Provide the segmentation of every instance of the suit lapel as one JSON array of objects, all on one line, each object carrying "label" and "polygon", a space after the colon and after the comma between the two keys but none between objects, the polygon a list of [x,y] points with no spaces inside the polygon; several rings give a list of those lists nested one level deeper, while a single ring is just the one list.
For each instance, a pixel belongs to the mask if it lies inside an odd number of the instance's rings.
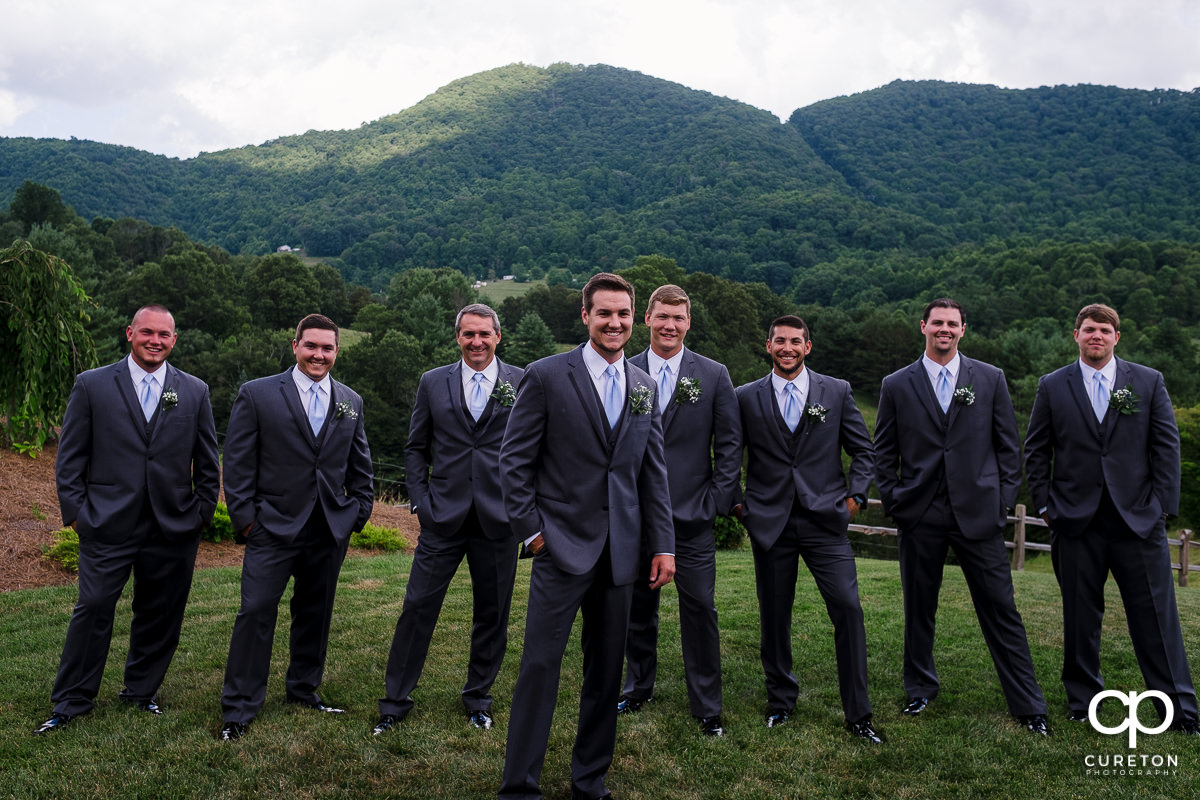
[{"label": "suit lapel", "polygon": [[582,356],[582,347],[586,347],[587,343],[569,353],[567,361],[570,370],[568,377],[575,391],[581,406],[589,420],[598,440],[609,450],[609,446],[607,424],[603,417],[604,412],[593,383]]},{"label": "suit lapel", "polygon": [[[960,388],[973,385],[973,371],[970,362],[964,357],[960,356],[960,367],[955,386],[955,392]],[[954,422],[959,412],[961,406],[952,395],[947,415],[946,425],[948,429]]]},{"label": "suit lapel", "polygon": [[[160,418],[167,410],[160,399],[158,406],[148,425],[147,424],[149,440],[153,441],[156,439],[158,432],[162,427]],[[166,363],[162,377],[162,392],[166,392],[169,389],[177,389],[178,383],[178,371],[168,363]]]},{"label": "suit lapel", "polygon": [[[293,420],[305,441],[309,442],[313,449],[317,449],[318,441],[312,432],[306,411],[300,403],[299,392],[292,374],[294,367],[282,373],[280,381],[280,391],[286,406],[291,413]],[[330,408],[326,411],[326,428],[335,404],[331,394]]]},{"label": "suit lapel", "polygon": [[1082,418],[1086,420],[1085,424],[1098,440],[1102,439],[1100,427],[1083,384],[1082,372],[1078,360],[1069,367],[1066,377],[1069,391],[1074,398]]},{"label": "suit lapel", "polygon": [[462,364],[461,360],[450,366],[446,374],[446,389],[452,415],[469,435],[473,433],[473,420],[467,407],[462,384]]},{"label": "suit lapel", "polygon": [[[1126,362],[1114,356],[1116,363],[1116,369],[1114,375],[1114,384],[1112,388],[1114,392],[1132,383],[1132,371]],[[1110,406],[1105,415],[1103,430],[1106,435],[1111,435],[1115,426],[1123,415]]]},{"label": "suit lapel", "polygon": [[146,420],[134,387],[127,361],[131,356],[126,356],[126,359],[119,361],[113,366],[112,375],[118,392],[124,401],[134,426],[144,441],[149,441],[149,437]]},{"label": "suit lapel", "polygon": [[[497,416],[498,408],[498,402],[495,397],[495,388],[492,395],[488,399],[484,410],[475,428],[476,435],[481,434],[488,429],[493,419]],[[506,381],[511,381],[512,371],[510,367],[497,359],[498,368],[495,386],[497,388]]]},{"label": "suit lapel", "polygon": [[760,380],[760,384],[757,391],[760,413],[765,425],[775,433],[777,442],[784,452],[790,452],[785,426],[781,422],[777,422],[777,418],[782,420],[781,414],[777,414],[777,407],[774,396],[773,380],[770,372],[766,377]]},{"label": "suit lapel", "polygon": [[[680,364],[679,374],[676,381],[676,391],[674,395],[678,396],[679,382],[686,378],[694,378],[695,366],[695,358],[693,353],[685,347]],[[680,404],[672,397],[667,400],[666,407],[662,410],[664,433],[675,417]]]},{"label": "suit lapel", "polygon": [[922,360],[918,359],[907,371],[907,377],[914,392],[929,415],[933,423],[940,429],[944,428],[947,420],[946,415],[942,412]]}]

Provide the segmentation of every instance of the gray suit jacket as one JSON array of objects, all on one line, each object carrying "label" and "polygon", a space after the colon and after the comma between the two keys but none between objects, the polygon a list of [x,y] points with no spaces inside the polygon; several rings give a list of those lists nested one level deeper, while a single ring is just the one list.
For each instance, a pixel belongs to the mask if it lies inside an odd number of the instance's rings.
[{"label": "gray suit jacket", "polygon": [[[498,465],[500,448],[511,409],[491,398],[477,423],[463,404],[462,360],[428,371],[420,378],[405,451],[406,478],[411,507],[418,516],[422,528],[448,535],[458,531],[473,503],[480,525],[489,539],[508,539],[513,535],[503,503]],[[506,383],[518,388],[524,370],[503,363],[498,360],[497,386]]]},{"label": "gray suit jacket", "polygon": [[[362,397],[343,384],[333,379],[330,406],[320,436],[313,435],[291,372],[294,367],[280,374],[243,383],[231,411],[224,447],[224,485],[226,501],[235,531],[254,523],[281,539],[294,539],[319,504],[332,533],[339,543],[347,541],[352,531],[360,530],[369,518],[373,503],[372,463],[364,429]],[[347,402],[351,409],[342,415],[337,405]]]},{"label": "gray suit jacket", "polygon": [[[500,472],[504,501],[515,534],[521,541],[541,532],[554,565],[569,574],[582,575],[594,567],[608,543],[614,585],[630,584],[636,577],[642,536],[647,537],[650,553],[674,553],[674,537],[660,413],[656,407],[651,413],[634,414],[628,402],[615,430],[610,435],[602,408],[582,355],[582,347],[537,361],[527,366],[500,451]],[[656,393],[649,376],[626,360],[626,397],[637,388]]]},{"label": "gray suit jacket", "polygon": [[[794,435],[797,447],[791,448],[790,436],[777,412],[770,375],[737,389],[747,461],[743,521],[754,544],[769,550],[782,532],[796,504],[812,522],[834,534],[844,534],[850,519],[844,498],[854,494],[866,494],[872,479],[875,449],[847,382],[810,371],[810,385],[805,409]],[[824,422],[808,414],[808,409],[819,405],[826,409]],[[850,455],[849,477],[844,473],[841,457],[843,449]]]},{"label": "gray suit jacket", "polygon": [[[740,478],[742,457],[741,425],[736,396],[726,367],[684,347],[678,380],[689,378],[699,381],[700,397],[694,402],[680,399],[680,394],[662,410],[665,458],[667,463],[673,516],[680,529],[686,531],[710,528],[717,514],[728,515],[741,498]],[[648,349],[630,359],[630,363],[649,373]]]},{"label": "gray suit jacket", "polygon": [[1014,411],[1003,372],[995,367],[961,355],[956,387],[970,387],[975,399],[971,406],[952,400],[948,412],[942,412],[921,359],[883,379],[875,431],[876,479],[885,512],[895,519],[900,530],[910,529],[920,520],[939,489],[945,484],[953,513],[966,539],[991,537],[1006,524],[1007,508],[1014,506],[1021,481],[1020,445]]},{"label": "gray suit jacket", "polygon": [[1040,378],[1025,442],[1027,477],[1035,509],[1047,508],[1053,530],[1069,535],[1082,534],[1100,504],[1102,486],[1106,486],[1126,525],[1143,539],[1152,533],[1163,514],[1177,515],[1180,495],[1180,440],[1172,406],[1161,372],[1117,358],[1115,390],[1129,386],[1138,397],[1137,412],[1126,415],[1109,408],[1102,425],[1097,423],[1084,386],[1078,361]]},{"label": "gray suit jacket", "polygon": [[130,522],[141,513],[147,494],[155,521],[168,539],[179,540],[195,537],[211,521],[217,502],[220,483],[215,427],[206,383],[166,363],[163,388],[174,390],[178,400],[172,408],[160,407],[147,425],[130,376],[127,357],[113,364],[84,372],[77,377],[70,396],[59,441],[56,465],[57,488],[64,525],[75,523],[78,535],[111,542],[121,541],[133,527]]}]

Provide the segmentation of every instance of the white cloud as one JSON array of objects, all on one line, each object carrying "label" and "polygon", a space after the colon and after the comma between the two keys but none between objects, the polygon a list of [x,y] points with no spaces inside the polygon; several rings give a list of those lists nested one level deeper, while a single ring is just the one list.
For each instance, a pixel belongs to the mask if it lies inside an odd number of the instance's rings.
[{"label": "white cloud", "polygon": [[0,64],[0,134],[90,138],[178,156],[250,144],[311,129],[348,128],[405,109],[454,79],[510,63],[602,63],[624,67],[762,107],[786,119],[794,109],[830,97],[871,89],[897,79],[935,79],[1025,87],[1066,83],[1100,83],[1132,88],[1193,88],[1200,85],[1200,66],[1194,56],[1200,13],[1193,0],[1159,0],[1152,4],[1123,0],[914,0],[900,5],[892,0],[640,0],[514,0],[504,4],[474,0],[346,0],[335,4],[313,0],[216,0],[184,6],[152,0],[10,0]]}]

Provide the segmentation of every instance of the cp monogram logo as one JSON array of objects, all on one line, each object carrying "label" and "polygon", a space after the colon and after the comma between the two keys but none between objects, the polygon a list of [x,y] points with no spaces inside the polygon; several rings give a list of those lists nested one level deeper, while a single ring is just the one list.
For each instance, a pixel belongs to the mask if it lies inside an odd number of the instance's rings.
[{"label": "cp monogram logo", "polygon": [[[1126,694],[1115,690],[1106,690],[1095,695],[1089,704],[1088,715],[1092,727],[1099,732],[1110,735],[1115,735],[1129,729],[1129,749],[1135,749],[1137,733],[1157,734],[1166,730],[1173,720],[1173,704],[1166,694],[1157,690],[1150,690],[1140,693],[1131,691]],[[1122,723],[1114,727],[1103,726],[1098,720],[1096,714],[1100,701],[1107,697],[1113,697],[1129,708],[1129,714]],[[1138,715],[1138,708],[1143,698],[1157,698],[1163,703],[1166,712],[1164,721],[1156,728],[1143,727]]]}]

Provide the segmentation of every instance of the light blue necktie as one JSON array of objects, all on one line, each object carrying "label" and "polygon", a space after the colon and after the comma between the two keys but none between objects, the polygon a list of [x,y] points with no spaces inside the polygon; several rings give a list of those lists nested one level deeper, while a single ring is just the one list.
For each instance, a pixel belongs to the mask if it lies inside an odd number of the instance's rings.
[{"label": "light blue necktie", "polygon": [[783,412],[784,420],[790,431],[795,431],[800,419],[800,406],[798,392],[794,383],[790,382],[786,384],[785,391],[786,397]]},{"label": "light blue necktie", "polygon": [[158,402],[158,396],[156,390],[156,381],[153,375],[146,375],[143,380],[143,393],[141,401],[142,408],[146,421],[149,422],[155,412]]},{"label": "light blue necktie", "polygon": [[314,384],[311,389],[311,400],[308,414],[310,425],[314,435],[318,435],[325,419],[325,410],[321,395],[321,390],[319,386]]},{"label": "light blue necktie", "polygon": [[953,392],[950,380],[950,373],[947,367],[943,366],[939,374],[939,378],[937,388],[937,398],[943,412],[948,412]]},{"label": "light blue necktie", "polygon": [[660,377],[658,391],[660,409],[665,410],[668,406],[670,400],[672,385],[672,373],[669,363],[664,363],[660,373]]},{"label": "light blue necktie", "polygon": [[471,395],[469,401],[469,411],[477,422],[486,407],[487,399],[483,389],[483,381],[484,377],[482,373],[476,372],[472,378],[472,384]]},{"label": "light blue necktie", "polygon": [[620,392],[616,365],[610,364],[605,371],[606,381],[604,406],[610,429],[615,429],[620,417],[622,409],[622,398]]},{"label": "light blue necktie", "polygon": [[1102,422],[1109,404],[1110,395],[1106,385],[1106,380],[1104,375],[1099,372],[1095,372],[1093,382],[1094,382],[1092,402],[1094,412],[1098,422]]}]

